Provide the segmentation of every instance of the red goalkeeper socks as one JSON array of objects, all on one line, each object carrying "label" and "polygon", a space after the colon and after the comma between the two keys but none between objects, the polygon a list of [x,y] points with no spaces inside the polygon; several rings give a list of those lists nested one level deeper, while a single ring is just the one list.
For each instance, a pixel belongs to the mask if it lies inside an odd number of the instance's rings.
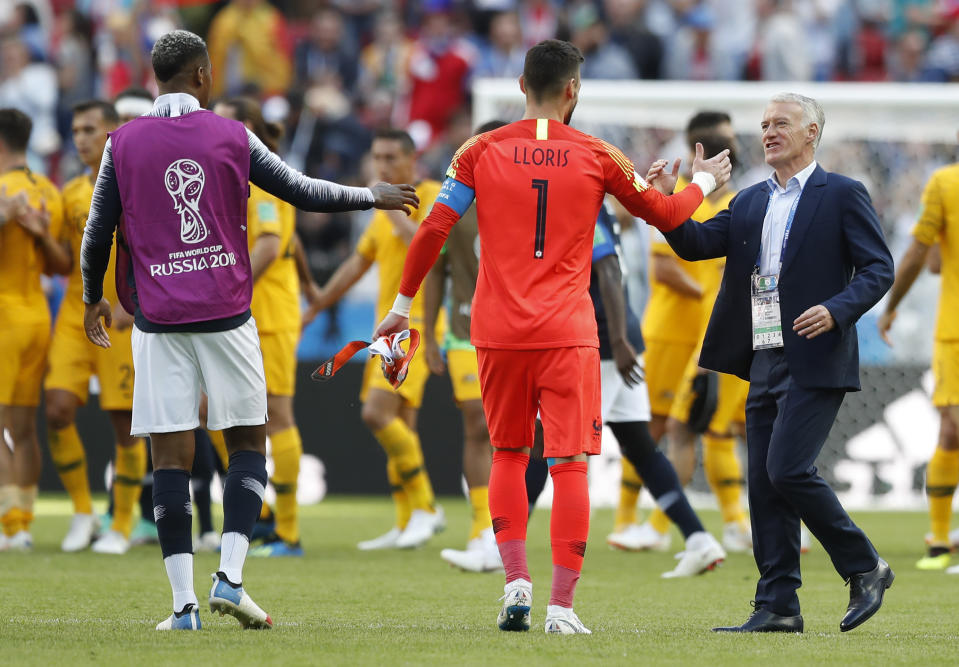
[{"label": "red goalkeeper socks", "polygon": [[526,537],[528,508],[525,481],[525,474],[529,459],[529,455],[519,452],[504,450],[498,450],[493,453],[489,484],[489,507],[493,528],[505,570],[507,583],[517,579],[531,580],[528,569],[526,554]]},{"label": "red goalkeeper socks", "polygon": [[550,526],[553,568],[553,580],[549,604],[572,608],[575,587],[579,577],[585,552],[589,526],[589,500],[586,462],[569,462],[551,465],[550,472],[553,482],[553,500]]}]

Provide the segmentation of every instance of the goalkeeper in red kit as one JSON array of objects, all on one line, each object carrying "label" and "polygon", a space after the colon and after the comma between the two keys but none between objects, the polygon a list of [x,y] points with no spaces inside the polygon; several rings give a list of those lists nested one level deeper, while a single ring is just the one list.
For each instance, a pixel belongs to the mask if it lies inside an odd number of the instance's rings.
[{"label": "goalkeeper in red kit", "polygon": [[573,596],[586,548],[589,512],[586,457],[601,452],[600,368],[596,322],[588,290],[595,221],[606,192],[613,194],[633,214],[666,232],[688,219],[709,192],[729,178],[730,166],[726,151],[706,161],[699,145],[690,187],[668,197],[649,187],[617,148],[568,126],[580,89],[581,52],[568,42],[547,39],[528,50],[520,86],[527,98],[523,120],[471,138],[454,155],[439,197],[411,241],[395,306],[375,331],[376,337],[407,329],[410,302],[436,259],[452,227],[475,198],[482,251],[472,311],[471,340],[477,351],[483,403],[494,453],[489,485],[489,506],[495,535],[506,573],[505,600],[497,622],[501,630],[529,630],[532,587],[526,557],[527,500],[524,479],[538,411],[541,416],[554,491],[550,529],[554,578],[544,627],[548,633],[590,633],[573,611]]}]

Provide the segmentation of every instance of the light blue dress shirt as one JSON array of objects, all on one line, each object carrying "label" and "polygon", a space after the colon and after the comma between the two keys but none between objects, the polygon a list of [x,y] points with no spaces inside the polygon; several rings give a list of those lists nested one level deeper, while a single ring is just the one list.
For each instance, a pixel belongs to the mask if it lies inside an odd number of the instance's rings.
[{"label": "light blue dress shirt", "polygon": [[806,167],[788,180],[785,188],[780,186],[774,173],[766,180],[770,190],[770,198],[763,224],[760,254],[760,275],[778,275],[781,267],[781,253],[783,249],[783,240],[789,219],[795,213],[794,206],[798,206],[798,200],[807,181],[817,166],[815,159]]}]

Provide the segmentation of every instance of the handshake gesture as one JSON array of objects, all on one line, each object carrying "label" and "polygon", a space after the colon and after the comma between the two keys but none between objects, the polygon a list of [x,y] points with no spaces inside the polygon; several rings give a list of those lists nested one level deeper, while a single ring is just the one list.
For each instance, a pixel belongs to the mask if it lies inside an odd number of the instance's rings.
[{"label": "handshake gesture", "polygon": [[[727,149],[708,159],[704,155],[704,149],[701,143],[697,143],[695,149],[695,156],[692,163],[692,173],[704,172],[716,180],[714,190],[723,186],[729,180],[731,172],[731,162],[729,158],[729,150]],[[676,184],[682,159],[678,157],[673,163],[671,171],[667,173],[666,168],[668,160],[662,159],[658,160],[651,165],[646,176],[646,181],[663,194],[672,194]]]}]

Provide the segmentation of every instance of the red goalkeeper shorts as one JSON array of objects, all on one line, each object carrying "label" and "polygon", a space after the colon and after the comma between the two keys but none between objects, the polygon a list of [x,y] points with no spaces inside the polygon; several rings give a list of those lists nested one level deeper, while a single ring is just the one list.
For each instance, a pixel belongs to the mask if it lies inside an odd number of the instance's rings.
[{"label": "red goalkeeper shorts", "polygon": [[544,430],[544,456],[556,458],[570,457],[585,453],[591,455],[600,454],[602,430],[599,349],[588,347],[567,347],[541,350],[509,350],[478,348],[477,352],[483,404],[493,447],[509,449],[532,447],[536,416],[539,411]]}]

